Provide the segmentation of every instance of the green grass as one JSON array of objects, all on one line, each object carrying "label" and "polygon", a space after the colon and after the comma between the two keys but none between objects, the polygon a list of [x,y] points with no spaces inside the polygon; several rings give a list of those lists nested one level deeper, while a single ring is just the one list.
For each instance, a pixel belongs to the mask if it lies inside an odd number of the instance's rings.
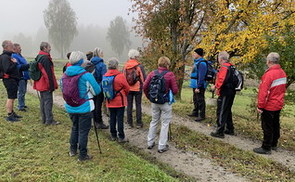
[{"label": "green grass", "polygon": [[60,108],[54,107],[54,119],[63,123],[57,126],[45,126],[40,123],[38,100],[36,97],[29,95],[26,96],[26,102],[29,107],[28,112],[21,113],[24,117],[21,122],[13,123],[6,122],[4,118],[6,114],[4,105],[6,98],[6,94],[2,84],[0,84],[1,117],[0,126],[1,130],[0,137],[0,157],[1,161],[0,166],[0,171],[1,181],[95,181],[178,181],[178,179],[172,177],[163,171],[156,165],[152,164],[124,148],[125,147],[114,142],[110,142],[104,135],[100,134],[100,141],[103,153],[99,154],[93,130],[90,131],[89,141],[88,146],[90,155],[94,156],[93,161],[82,162],[78,162],[76,157],[68,157],[69,139],[71,124],[68,115]]}]

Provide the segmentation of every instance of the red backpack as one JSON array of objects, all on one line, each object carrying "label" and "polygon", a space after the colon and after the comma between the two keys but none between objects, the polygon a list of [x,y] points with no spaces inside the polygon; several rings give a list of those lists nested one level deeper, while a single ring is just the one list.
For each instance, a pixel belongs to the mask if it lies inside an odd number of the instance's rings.
[{"label": "red backpack", "polygon": [[128,69],[125,69],[125,76],[127,81],[130,86],[136,84],[136,82],[140,80],[140,76],[137,73],[137,69],[138,65],[137,65],[133,67]]}]

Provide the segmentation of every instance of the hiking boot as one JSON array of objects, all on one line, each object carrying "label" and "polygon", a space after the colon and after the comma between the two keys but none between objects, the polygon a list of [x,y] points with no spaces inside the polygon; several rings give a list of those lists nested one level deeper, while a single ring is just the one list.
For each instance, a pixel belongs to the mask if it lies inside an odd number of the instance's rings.
[{"label": "hiking boot", "polygon": [[53,121],[51,123],[47,123],[46,121],[45,125],[59,125],[60,123],[61,122]]},{"label": "hiking boot", "polygon": [[112,141],[116,141],[117,139],[117,137],[115,137],[111,136],[110,139]]},{"label": "hiking boot", "polygon": [[137,124],[136,128],[138,129],[143,128],[143,124]]},{"label": "hiking boot", "polygon": [[106,125],[102,123],[103,124],[98,124],[96,125],[97,129],[108,129],[110,127]]},{"label": "hiking boot", "polygon": [[196,114],[192,113],[193,114],[189,114],[186,116],[193,117],[198,117]]},{"label": "hiking boot", "polygon": [[29,106],[24,106],[25,109],[29,108],[27,107]]},{"label": "hiking boot", "polygon": [[18,110],[24,112],[28,111],[24,108],[22,108],[20,109]]},{"label": "hiking boot", "polygon": [[17,118],[13,116],[15,115],[11,114],[7,116],[6,119],[6,120],[10,122],[14,122],[21,121]]},{"label": "hiking boot", "polygon": [[197,122],[200,122],[206,119],[204,118],[206,117],[198,117],[194,120]]},{"label": "hiking boot", "polygon": [[151,146],[150,144],[147,148],[148,149],[150,149],[148,150],[152,149],[155,145],[154,141]]},{"label": "hiking boot", "polygon": [[271,154],[271,150],[267,150],[261,147],[257,148],[255,148],[254,147],[253,152],[260,154],[267,154],[267,155]]},{"label": "hiking boot", "polygon": [[77,156],[77,151],[74,151],[70,150],[69,155],[71,157],[75,156],[76,154]]},{"label": "hiking boot", "polygon": [[131,124],[128,124],[128,129],[131,129],[135,127]]},{"label": "hiking boot", "polygon": [[129,140],[125,138],[124,139],[120,138],[118,139],[118,143],[124,143],[129,142]]},{"label": "hiking boot", "polygon": [[169,146],[167,145],[162,149],[158,149],[158,153],[162,153],[168,151],[169,150]]},{"label": "hiking boot", "polygon": [[24,118],[22,116],[18,115],[13,111],[11,115],[12,115],[16,118]]},{"label": "hiking boot", "polygon": [[214,137],[220,138],[224,138],[225,137],[224,134],[216,131],[215,132],[211,132],[210,135]]},{"label": "hiking boot", "polygon": [[86,157],[80,157],[79,156],[78,161],[84,161],[91,160],[93,157],[89,155],[84,156]]},{"label": "hiking boot", "polygon": [[234,131],[232,130],[226,130],[225,129],[224,134],[231,135],[235,135]]}]

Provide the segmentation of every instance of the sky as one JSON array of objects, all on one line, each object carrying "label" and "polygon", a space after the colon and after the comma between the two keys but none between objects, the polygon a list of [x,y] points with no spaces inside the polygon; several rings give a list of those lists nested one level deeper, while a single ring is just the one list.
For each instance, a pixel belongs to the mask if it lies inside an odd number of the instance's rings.
[{"label": "sky", "polygon": [[[50,0],[0,0],[0,18],[1,16],[0,25],[0,39],[4,40],[8,36],[17,34],[21,32],[25,34],[35,34],[40,27],[45,27],[43,17],[43,12],[48,6]],[[78,25],[99,25],[103,27],[108,27],[111,20],[112,20],[117,16],[122,16],[126,21],[131,23],[132,19],[132,15],[128,16],[129,10],[127,9],[131,8],[132,3],[128,0],[68,0],[70,3],[72,8],[76,13],[78,20]]]}]

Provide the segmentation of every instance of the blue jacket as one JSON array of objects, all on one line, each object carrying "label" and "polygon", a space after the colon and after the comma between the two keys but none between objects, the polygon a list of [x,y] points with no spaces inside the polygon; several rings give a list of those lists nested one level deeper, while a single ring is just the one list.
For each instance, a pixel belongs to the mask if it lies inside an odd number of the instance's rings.
[{"label": "blue jacket", "polygon": [[[66,111],[69,113],[85,113],[93,111],[95,107],[93,100],[92,101],[93,96],[97,95],[101,92],[101,88],[100,87],[91,73],[87,73],[83,75],[79,78],[78,85],[80,96],[82,98],[89,99],[91,100],[89,100],[83,104],[77,107],[75,107],[71,106],[66,103],[65,104]],[[68,67],[65,72],[68,76],[72,76],[85,72],[86,70],[82,67],[78,65],[74,65],[69,67]],[[62,78],[60,81],[61,88],[62,90]]]},{"label": "blue jacket", "polygon": [[26,59],[20,54],[16,53],[13,53],[12,56],[13,59],[14,57],[17,61],[17,67],[20,72],[21,79],[25,80],[29,80],[30,79],[28,70],[22,70],[22,68],[23,66],[28,64]]},{"label": "blue jacket", "polygon": [[193,88],[204,88],[204,90],[207,86],[207,81],[206,83],[205,78],[207,71],[207,64],[204,62],[199,63],[200,61],[204,61],[206,59],[202,58],[198,58],[200,59],[195,59],[194,62],[193,69],[191,74],[190,87]]},{"label": "blue jacket", "polygon": [[92,58],[91,61],[95,66],[95,69],[94,76],[98,83],[100,83],[102,80],[103,75],[107,72],[107,69],[105,64],[104,63],[102,58],[96,56]]}]

